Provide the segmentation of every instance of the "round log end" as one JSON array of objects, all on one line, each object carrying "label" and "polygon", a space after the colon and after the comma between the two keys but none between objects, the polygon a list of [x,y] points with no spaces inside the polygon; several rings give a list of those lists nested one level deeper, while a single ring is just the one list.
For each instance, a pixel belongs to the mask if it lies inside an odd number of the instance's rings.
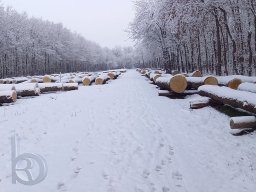
[{"label": "round log end", "polygon": [[115,79],[115,74],[113,72],[109,72],[108,75],[111,80]]},{"label": "round log end", "polygon": [[17,100],[17,92],[16,91],[12,91],[12,96],[13,102],[16,102]]},{"label": "round log end", "polygon": [[51,78],[50,77],[46,75],[46,76],[43,77],[43,82],[46,83],[51,83]]},{"label": "round log end", "polygon": [[230,81],[229,80],[228,87],[232,89],[237,90],[239,86],[242,82],[240,79],[234,78],[236,79],[234,79]]},{"label": "round log end", "polygon": [[88,78],[84,78],[83,83],[84,86],[89,86],[91,83],[90,79]]},{"label": "round log end", "polygon": [[218,85],[218,81],[217,78],[213,77],[214,76],[211,76],[207,77],[204,81],[204,85]]},{"label": "round log end", "polygon": [[104,83],[104,79],[100,78],[98,78],[95,80],[95,84],[98,85],[103,85]]},{"label": "round log end", "polygon": [[171,80],[170,85],[170,89],[176,93],[184,93],[184,92],[186,89],[188,84],[187,83],[186,77],[183,75],[178,74],[178,75],[173,76],[173,78]]},{"label": "round log end", "polygon": [[192,73],[192,77],[202,77],[202,75],[201,71],[197,70]]}]

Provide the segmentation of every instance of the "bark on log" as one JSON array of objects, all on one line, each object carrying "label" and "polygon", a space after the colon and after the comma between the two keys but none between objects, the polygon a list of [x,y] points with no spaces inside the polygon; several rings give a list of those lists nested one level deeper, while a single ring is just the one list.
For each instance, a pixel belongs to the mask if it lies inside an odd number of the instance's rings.
[{"label": "bark on log", "polygon": [[234,117],[230,119],[230,128],[233,129],[240,129],[255,128],[256,130],[256,117],[254,116],[247,116],[243,117]]},{"label": "bark on log", "polygon": [[89,86],[95,81],[96,77],[93,75],[91,76],[87,76],[83,78],[83,82],[82,80],[84,86]]},{"label": "bark on log", "polygon": [[38,84],[36,83],[28,83],[26,84],[19,84],[15,85],[16,91],[17,91],[17,95],[20,97],[26,97],[35,96],[39,96],[40,94],[40,89],[38,88]]},{"label": "bark on log", "polygon": [[17,94],[15,90],[10,90],[12,91],[0,91],[0,104],[9,103],[11,103],[16,102],[17,98]]},{"label": "bark on log", "polygon": [[218,81],[215,77],[211,76],[207,76],[209,77],[188,77],[186,78],[188,83],[188,89],[198,89],[200,86],[205,85],[218,85]]},{"label": "bark on log", "polygon": [[57,80],[57,78],[47,75],[46,74],[43,78],[43,82],[46,83],[50,83],[58,81]]},{"label": "bark on log", "polygon": [[103,74],[99,76],[98,76],[95,81],[95,84],[98,85],[102,85],[106,83],[109,79],[108,75],[104,74]]},{"label": "bark on log", "polygon": [[64,83],[63,86],[63,91],[67,91],[78,90],[78,83]]},{"label": "bark on log", "polygon": [[247,91],[252,93],[256,93],[256,84],[254,83],[243,83],[239,85],[238,90],[243,91]]},{"label": "bark on log", "polygon": [[205,96],[210,98],[218,103],[228,105],[234,108],[239,108],[248,112],[256,114],[256,95],[253,93],[246,92],[237,90],[234,90],[227,87],[223,87],[207,85],[206,85],[199,87],[199,93],[201,96]]},{"label": "bark on log", "polygon": [[38,88],[39,88],[41,93],[55,92],[62,91],[63,87],[62,83],[38,83]]},{"label": "bark on log", "polygon": [[211,99],[206,97],[205,98],[197,99],[199,100],[190,101],[190,109],[200,109],[206,107],[208,107],[210,105]]},{"label": "bark on log", "polygon": [[174,75],[176,76],[168,75],[164,75],[164,76],[157,78],[156,83],[157,86],[161,88],[160,89],[172,91],[176,93],[182,93],[186,90],[187,86],[187,82],[186,78],[182,75]]}]

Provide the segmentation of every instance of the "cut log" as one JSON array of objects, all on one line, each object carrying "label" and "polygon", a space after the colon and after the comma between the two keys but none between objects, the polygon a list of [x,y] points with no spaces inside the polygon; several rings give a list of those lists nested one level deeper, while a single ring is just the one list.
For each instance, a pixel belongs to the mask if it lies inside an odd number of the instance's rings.
[{"label": "cut log", "polygon": [[205,85],[218,85],[218,81],[215,77],[211,76],[207,76],[209,77],[188,77],[186,78],[188,83],[188,89],[198,89],[200,86]]},{"label": "cut log", "polygon": [[63,91],[67,91],[78,90],[78,83],[64,83],[63,86]]},{"label": "cut log", "polygon": [[221,86],[226,86],[232,89],[233,89],[237,90],[239,85],[242,83],[242,80],[233,76],[226,76],[224,77],[215,77],[218,79],[220,87]]},{"label": "cut log", "polygon": [[7,91],[16,90],[14,85],[10,84],[1,84],[0,87],[0,91]]},{"label": "cut log", "polygon": [[38,88],[38,84],[36,83],[28,83],[26,84],[19,84],[15,85],[16,91],[17,91],[17,95],[20,97],[26,97],[35,96],[39,96],[40,94],[40,89]]},{"label": "cut log", "polygon": [[228,105],[234,108],[239,108],[248,112],[256,114],[256,94],[237,90],[234,90],[227,87],[223,87],[207,85],[206,85],[199,87],[199,93],[201,96],[205,96],[210,98],[218,103]]},{"label": "cut log", "polygon": [[118,76],[116,72],[109,72],[108,75],[111,80],[113,80],[117,78]]},{"label": "cut log", "polygon": [[95,81],[96,77],[94,75],[92,76],[87,76],[83,78],[83,82],[82,80],[84,86],[89,86]]},{"label": "cut log", "polygon": [[187,75],[190,77],[202,77],[202,75],[201,71],[197,70]]},{"label": "cut log", "polygon": [[62,83],[38,83],[38,88],[39,88],[41,93],[55,92],[62,91],[63,86]]},{"label": "cut log", "polygon": [[9,91],[0,91],[0,104],[9,103],[11,103],[16,102],[17,98],[17,94],[15,90],[11,90]]},{"label": "cut log", "polygon": [[204,97],[199,99],[191,101],[190,102],[190,109],[200,109],[206,107],[208,107],[210,105],[211,99],[207,97]]},{"label": "cut log", "polygon": [[254,93],[256,93],[256,84],[254,83],[243,83],[239,85],[238,90],[242,91],[246,91]]},{"label": "cut log", "polygon": [[246,116],[242,117],[234,117],[230,119],[230,128],[233,129],[246,129],[251,128],[256,129],[256,117],[254,116]]},{"label": "cut log", "polygon": [[54,77],[47,75],[46,74],[43,78],[43,82],[46,83],[56,82],[58,79]]},{"label": "cut log", "polygon": [[95,84],[98,85],[102,85],[106,83],[109,79],[108,75],[104,74],[103,74],[99,76],[98,76],[95,81]]},{"label": "cut log", "polygon": [[150,75],[150,80],[154,82],[155,85],[157,78],[161,77],[161,74],[153,73]]},{"label": "cut log", "polygon": [[182,93],[186,90],[187,86],[187,82],[186,78],[182,75],[174,75],[176,76],[169,75],[165,75],[158,78],[157,77],[156,84],[157,86],[161,88],[159,89],[172,91],[174,92],[177,93]]}]

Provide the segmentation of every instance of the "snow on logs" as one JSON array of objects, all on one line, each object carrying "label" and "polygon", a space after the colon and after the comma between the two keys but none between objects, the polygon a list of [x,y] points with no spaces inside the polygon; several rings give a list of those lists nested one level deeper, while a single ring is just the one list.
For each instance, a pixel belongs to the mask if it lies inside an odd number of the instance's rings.
[{"label": "snow on logs", "polygon": [[201,71],[197,70],[187,75],[190,77],[202,77],[202,75]]},{"label": "snow on logs", "polygon": [[243,83],[238,86],[238,90],[242,91],[246,91],[254,93],[256,93],[256,84],[254,83]]},{"label": "snow on logs", "polygon": [[98,85],[100,85],[107,84],[105,83],[109,80],[109,76],[106,74],[102,74],[98,76],[95,80],[95,84]]},{"label": "snow on logs", "polygon": [[1,84],[0,87],[0,91],[5,91],[16,90],[14,85],[12,84]]},{"label": "snow on logs", "polygon": [[232,89],[236,89],[234,90],[238,89],[238,86],[242,83],[241,79],[237,78],[233,76],[224,76],[222,77],[217,77],[220,86],[226,86]]},{"label": "snow on logs", "polygon": [[156,85],[161,88],[159,89],[172,91],[176,93],[184,93],[187,87],[187,81],[185,77],[186,76],[181,75],[177,75],[173,76],[169,74],[157,78],[156,81]]},{"label": "snow on logs", "polygon": [[63,83],[62,88],[63,91],[67,91],[78,90],[78,83]]},{"label": "snow on logs", "polygon": [[10,90],[8,91],[0,91],[0,104],[9,103],[11,103],[16,102],[17,98],[17,92],[14,90]]},{"label": "snow on logs", "polygon": [[239,108],[248,112],[256,114],[256,94],[254,93],[247,92],[236,90],[231,89],[227,87],[222,87],[209,85],[205,85],[198,88],[200,96],[205,96],[210,98],[216,102],[219,103],[223,104],[228,105],[234,108]]},{"label": "snow on logs", "polygon": [[21,97],[37,96],[39,96],[40,92],[40,88],[39,90],[38,85],[37,83],[25,83],[27,84],[23,83],[25,84],[19,84],[15,85],[15,88],[18,96]]},{"label": "snow on logs", "polygon": [[230,128],[233,129],[246,129],[251,128],[256,129],[256,117],[254,116],[246,116],[242,117],[232,117],[230,120]]},{"label": "snow on logs", "polygon": [[209,77],[186,77],[188,84],[188,89],[198,89],[200,86],[205,85],[218,85],[218,81],[215,77],[211,76],[207,76]]},{"label": "snow on logs", "polygon": [[41,93],[53,92],[62,91],[63,87],[63,84],[61,83],[38,83],[38,88],[40,89]]}]

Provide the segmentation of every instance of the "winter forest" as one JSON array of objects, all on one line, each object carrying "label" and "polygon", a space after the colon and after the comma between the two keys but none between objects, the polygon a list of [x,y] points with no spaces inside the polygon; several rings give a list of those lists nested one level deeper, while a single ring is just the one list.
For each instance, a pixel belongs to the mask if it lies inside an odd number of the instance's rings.
[{"label": "winter forest", "polygon": [[35,18],[29,18],[26,13],[20,14],[13,9],[0,6],[0,78],[12,77],[14,76],[37,75],[65,72],[88,71],[106,70],[113,68],[121,68],[125,67],[129,68],[132,64],[132,47],[118,47],[113,49],[103,48],[96,43],[90,41],[78,34],[72,32],[61,24],[56,24],[49,21],[45,21]]},{"label": "winter forest", "polygon": [[197,69],[207,74],[226,75],[238,74],[251,76],[256,74],[256,0],[158,0],[138,0],[136,3],[136,16],[130,28],[131,36],[138,41],[137,48],[140,53],[140,67],[151,67],[164,68],[169,71],[176,70],[184,72],[190,72]]}]

